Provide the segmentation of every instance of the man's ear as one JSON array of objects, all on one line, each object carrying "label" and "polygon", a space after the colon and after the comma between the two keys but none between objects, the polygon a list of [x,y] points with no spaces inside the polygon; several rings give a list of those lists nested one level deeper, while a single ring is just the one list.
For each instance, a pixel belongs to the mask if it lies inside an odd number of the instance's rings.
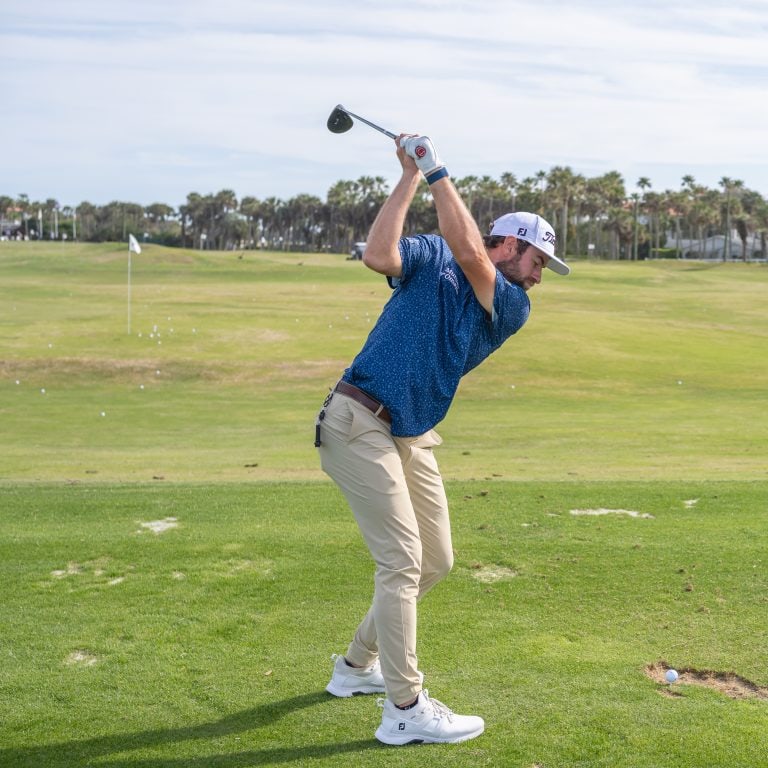
[{"label": "man's ear", "polygon": [[508,258],[511,258],[515,256],[517,252],[517,237],[508,234],[504,242],[504,247],[508,255]]}]

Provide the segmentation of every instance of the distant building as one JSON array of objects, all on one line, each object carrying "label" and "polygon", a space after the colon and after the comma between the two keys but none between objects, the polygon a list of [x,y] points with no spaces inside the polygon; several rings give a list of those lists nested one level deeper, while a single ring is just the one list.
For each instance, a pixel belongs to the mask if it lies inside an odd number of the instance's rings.
[{"label": "distant building", "polygon": [[[679,248],[682,258],[724,260],[727,246],[725,235],[716,235],[702,239],[682,238],[678,240],[674,231],[669,231],[666,236],[667,247],[674,248]],[[746,240],[746,254],[744,250],[744,244],[735,229],[730,239],[730,259],[741,260],[746,255],[747,260],[761,259],[766,258],[762,252],[762,243],[759,235],[750,233]]]}]

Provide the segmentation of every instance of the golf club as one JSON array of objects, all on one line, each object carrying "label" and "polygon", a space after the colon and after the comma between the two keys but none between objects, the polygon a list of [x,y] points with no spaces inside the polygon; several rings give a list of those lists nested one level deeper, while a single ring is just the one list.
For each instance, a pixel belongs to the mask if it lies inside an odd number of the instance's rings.
[{"label": "golf club", "polygon": [[393,139],[397,139],[396,135],[362,117],[351,112],[340,104],[334,108],[327,121],[327,126],[330,131],[334,133],[343,133],[349,131],[353,125],[353,117],[385,135]]}]

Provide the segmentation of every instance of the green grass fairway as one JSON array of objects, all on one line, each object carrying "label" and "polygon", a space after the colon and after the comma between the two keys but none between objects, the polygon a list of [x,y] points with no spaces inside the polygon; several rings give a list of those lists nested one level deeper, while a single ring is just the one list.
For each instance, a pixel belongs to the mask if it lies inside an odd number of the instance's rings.
[{"label": "green grass fairway", "polygon": [[[4,439],[0,481],[152,481],[321,479],[313,446],[313,420],[324,396],[362,344],[389,293],[383,279],[339,255],[195,253],[150,246],[133,260],[132,335],[127,334],[127,249],[121,245],[91,246],[0,243],[0,410]],[[578,264],[569,278],[546,273],[543,284],[532,292],[533,313],[525,329],[463,381],[455,406],[439,429],[446,442],[439,455],[445,478],[564,479],[768,479],[764,436],[768,433],[768,269],[761,265],[643,262]]]},{"label": "green grass fairway", "polygon": [[[431,693],[457,709],[484,715],[488,726],[484,737],[464,745],[384,749],[372,738],[380,715],[373,696],[339,701],[324,693],[332,651],[341,652],[370,598],[371,566],[341,496],[322,483],[23,487],[4,491],[0,569],[2,593],[0,765],[6,768],[116,768],[243,768],[260,765],[377,766],[617,766],[690,768],[763,766],[768,747],[768,681],[765,664],[767,593],[764,483],[451,483],[456,564],[452,575],[423,601],[420,617],[421,664]],[[734,700],[707,686],[677,683],[671,694],[645,675],[645,666],[664,661],[682,670],[732,672],[764,688],[763,695]],[[571,515],[571,510],[622,509],[653,517]],[[155,534],[141,523],[174,519],[177,527]]]},{"label": "green grass fairway", "polygon": [[[577,263],[570,278],[549,275],[533,293],[530,325],[463,382],[456,403],[439,430],[445,441],[437,454],[448,483],[456,561],[454,572],[421,604],[419,661],[431,694],[460,712],[483,715],[487,733],[464,745],[385,748],[372,737],[381,715],[373,696],[338,701],[325,693],[333,653],[343,651],[372,594],[372,565],[342,496],[318,470],[312,423],[321,400],[360,346],[389,293],[382,280],[340,255],[190,252],[150,246],[133,260],[132,333],[127,333],[127,246],[0,243],[0,658],[0,768],[245,768],[268,765],[562,768],[758,768],[768,753],[767,595],[768,271],[765,266],[669,262]],[[683,673],[674,687],[657,681],[667,665]]]}]

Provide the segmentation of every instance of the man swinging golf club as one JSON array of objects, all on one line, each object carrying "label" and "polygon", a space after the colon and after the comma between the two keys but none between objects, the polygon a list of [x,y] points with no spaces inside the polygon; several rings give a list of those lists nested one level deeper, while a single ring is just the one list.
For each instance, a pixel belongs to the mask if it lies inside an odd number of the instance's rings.
[{"label": "man swinging golf club", "polygon": [[[443,441],[433,428],[445,417],[462,376],[478,365],[526,322],[531,308],[526,292],[541,281],[543,267],[565,275],[570,268],[555,255],[555,234],[550,224],[534,213],[508,213],[495,221],[488,236],[483,238],[428,137],[401,134],[395,139],[402,175],[371,227],[363,260],[372,271],[385,275],[393,292],[363,347],[326,400],[315,425],[322,469],[335,481],[346,497],[375,563],[374,603],[358,627],[345,656],[337,655],[327,691],[341,698],[361,693],[386,693],[381,722],[375,735],[382,743],[398,745],[427,742],[459,742],[479,736],[485,728],[481,717],[457,715],[423,689],[416,653],[417,602],[451,570],[453,559],[448,507],[444,487],[432,449]],[[422,173],[431,187],[441,235],[402,236],[406,216]]]}]

